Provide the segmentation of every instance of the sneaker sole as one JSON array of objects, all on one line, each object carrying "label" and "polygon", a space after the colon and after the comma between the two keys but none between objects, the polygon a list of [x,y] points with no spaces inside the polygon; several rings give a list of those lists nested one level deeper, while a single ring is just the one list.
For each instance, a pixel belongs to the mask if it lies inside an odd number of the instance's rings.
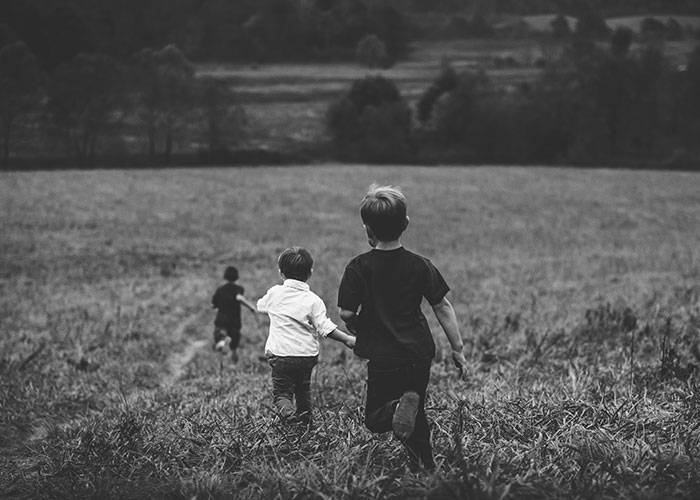
[{"label": "sneaker sole", "polygon": [[420,398],[416,392],[412,391],[407,391],[400,399],[392,420],[392,427],[394,434],[398,439],[403,440],[407,439],[412,433],[415,427],[415,419],[418,409]]}]

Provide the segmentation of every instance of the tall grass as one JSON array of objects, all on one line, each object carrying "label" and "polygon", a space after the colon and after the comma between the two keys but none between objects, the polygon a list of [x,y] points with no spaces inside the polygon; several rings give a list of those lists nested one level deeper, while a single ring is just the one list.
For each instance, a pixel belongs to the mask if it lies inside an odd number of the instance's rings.
[{"label": "tall grass", "polygon": [[[75,172],[3,174],[0,255],[0,496],[19,499],[66,498],[315,498],[694,498],[699,492],[700,436],[698,394],[700,307],[699,263],[700,209],[697,175],[680,173],[499,168],[318,167],[300,168]],[[313,428],[282,426],[271,406],[269,369],[262,359],[266,325],[244,311],[244,337],[238,366],[208,349],[213,316],[208,302],[227,263],[238,265],[246,295],[254,299],[279,280],[274,260],[281,249],[293,244],[308,246],[316,261],[311,286],[325,299],[334,320],[337,285],[346,261],[367,248],[357,213],[358,200],[371,181],[400,184],[408,196],[411,221],[404,244],[430,257],[447,277],[471,362],[469,383],[457,382],[444,337],[439,335],[427,406],[439,468],[436,474],[409,472],[401,446],[390,437],[373,435],[363,428],[364,364],[334,342],[326,341],[314,376],[315,420]]]}]

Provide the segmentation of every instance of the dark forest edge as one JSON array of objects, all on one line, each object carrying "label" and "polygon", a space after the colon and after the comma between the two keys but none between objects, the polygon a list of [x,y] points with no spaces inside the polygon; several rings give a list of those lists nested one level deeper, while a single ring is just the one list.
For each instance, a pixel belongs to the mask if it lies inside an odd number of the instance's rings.
[{"label": "dark forest edge", "polygon": [[[629,168],[698,169],[700,165],[700,49],[696,47],[683,65],[671,61],[662,53],[665,40],[692,40],[691,48],[699,34],[671,19],[666,24],[653,18],[644,19],[639,34],[627,28],[609,29],[602,12],[662,8],[653,1],[583,2],[538,2],[539,8],[559,12],[545,36],[561,49],[555,57],[539,63],[540,75],[534,82],[509,87],[493,82],[484,71],[457,72],[447,60],[416,102],[408,102],[394,82],[377,75],[357,80],[328,107],[323,128],[326,133],[313,142],[265,148],[251,145],[244,103],[236,93],[235,83],[198,75],[195,62],[211,60],[234,62],[354,60],[368,68],[389,67],[410,52],[410,41],[445,36],[458,39],[510,36],[496,31],[496,21],[507,13],[538,13],[531,2],[480,2],[407,2],[344,0],[339,2],[275,0],[260,2],[171,2],[168,9],[158,0],[135,2],[64,0],[53,2],[34,0],[4,4],[0,11],[0,164],[3,169],[120,168],[171,166],[302,164],[327,161],[402,164],[493,164],[615,166]],[[676,12],[693,12],[693,2],[675,1]],[[49,29],[39,32],[40,21],[51,18]],[[239,54],[217,52],[216,47],[240,50]],[[421,17],[440,20],[417,25]],[[154,16],[143,15],[154,8]]]}]

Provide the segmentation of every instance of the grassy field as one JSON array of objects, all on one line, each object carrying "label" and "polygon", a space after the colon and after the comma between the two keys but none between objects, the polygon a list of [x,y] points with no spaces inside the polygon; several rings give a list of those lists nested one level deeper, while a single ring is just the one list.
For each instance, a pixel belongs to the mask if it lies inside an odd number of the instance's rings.
[{"label": "grassy field", "polygon": [[[700,491],[700,348],[700,180],[697,174],[574,169],[317,166],[278,168],[2,173],[0,232],[0,497],[18,499],[154,499],[595,498],[696,498]],[[373,435],[362,426],[365,364],[332,341],[323,341],[321,360],[313,378],[316,426],[309,430],[283,428],[271,409],[271,381],[262,354],[267,325],[244,311],[244,337],[239,365],[211,351],[213,313],[208,303],[226,265],[237,265],[248,297],[255,300],[280,279],[274,264],[279,251],[290,245],[305,245],[317,259],[310,286],[325,299],[334,320],[337,286],[346,261],[366,248],[356,206],[372,181],[401,185],[408,198],[411,221],[403,243],[431,258],[447,277],[471,363],[469,383],[457,382],[444,336],[434,327],[439,352],[434,364],[427,407],[439,469],[435,474],[408,472],[400,445],[390,437]]]}]

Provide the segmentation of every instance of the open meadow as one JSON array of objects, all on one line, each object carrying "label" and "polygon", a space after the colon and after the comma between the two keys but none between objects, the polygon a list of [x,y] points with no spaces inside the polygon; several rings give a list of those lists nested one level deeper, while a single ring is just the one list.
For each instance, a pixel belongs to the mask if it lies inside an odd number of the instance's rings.
[{"label": "open meadow", "polygon": [[[694,173],[553,168],[487,168],[321,165],[305,167],[131,170],[0,173],[0,497],[15,499],[415,499],[698,498],[700,485],[700,177]],[[291,244],[307,247],[316,259],[310,285],[325,300],[332,318],[340,324],[335,305],[340,277],[347,261],[367,248],[358,212],[358,203],[371,182],[398,184],[408,197],[410,222],[403,244],[431,258],[447,279],[470,361],[469,382],[458,382],[446,339],[429,315],[439,349],[431,374],[427,409],[438,466],[436,474],[408,472],[401,446],[391,437],[370,434],[362,424],[365,364],[335,342],[323,340],[321,358],[311,382],[316,406],[313,429],[285,429],[272,412],[271,382],[263,351],[267,323],[244,310],[241,360],[237,365],[211,350],[213,312],[209,301],[227,264],[238,266],[247,297],[254,300],[279,281],[275,257]]]}]

